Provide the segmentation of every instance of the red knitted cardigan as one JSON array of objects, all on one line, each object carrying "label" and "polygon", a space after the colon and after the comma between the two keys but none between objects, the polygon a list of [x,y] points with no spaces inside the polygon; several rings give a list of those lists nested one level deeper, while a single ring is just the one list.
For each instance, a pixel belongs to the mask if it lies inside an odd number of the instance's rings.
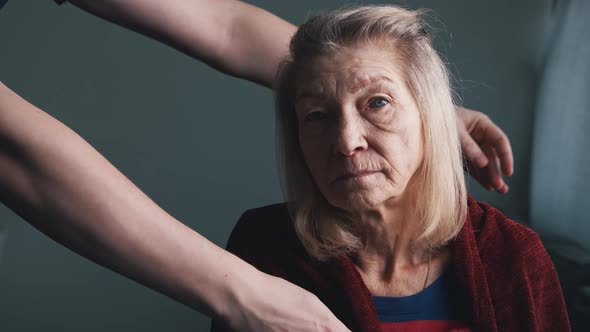
[{"label": "red knitted cardigan", "polygon": [[[571,331],[565,304],[558,277],[548,254],[544,248],[538,235],[530,229],[509,219],[496,209],[485,203],[477,202],[469,196],[467,221],[457,237],[450,243],[455,273],[464,289],[457,291],[458,296],[466,296],[465,301],[471,308],[473,331]],[[344,255],[326,262],[319,262],[308,255],[295,234],[285,203],[245,211],[229,237],[227,249],[264,272],[283,278],[312,292],[345,324],[353,331],[368,332],[380,332],[380,325],[370,292],[350,259]],[[220,322],[213,321],[211,330],[217,332],[225,330]]]}]

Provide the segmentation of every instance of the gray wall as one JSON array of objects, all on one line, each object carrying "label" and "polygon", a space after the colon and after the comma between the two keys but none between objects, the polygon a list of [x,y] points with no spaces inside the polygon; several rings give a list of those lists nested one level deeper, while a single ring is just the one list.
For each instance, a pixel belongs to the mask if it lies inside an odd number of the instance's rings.
[{"label": "gray wall", "polygon": [[[52,1],[11,0],[0,13],[0,80],[30,101],[73,128],[168,212],[220,245],[224,244],[231,229],[241,212],[247,208],[281,201],[275,165],[271,92],[253,84],[227,77],[167,47],[84,13],[72,6],[55,6]],[[49,240],[1,205],[0,221],[6,229],[6,242],[0,258],[0,331],[199,331],[207,329],[209,319],[165,297],[93,264]],[[512,140],[516,163],[514,176],[508,180],[512,190],[505,196],[484,192],[474,183],[469,188],[477,198],[489,201],[517,220],[525,221],[528,213],[529,155],[534,94],[537,82],[535,63],[550,7],[549,0],[479,1],[460,0],[451,2],[427,1],[406,1],[405,6],[432,8],[441,22],[438,44],[458,78],[458,91],[466,106],[486,112],[505,130]],[[301,23],[309,12],[318,8],[318,1],[250,1],[295,23]],[[337,8],[344,1],[323,1],[321,8]]]}]

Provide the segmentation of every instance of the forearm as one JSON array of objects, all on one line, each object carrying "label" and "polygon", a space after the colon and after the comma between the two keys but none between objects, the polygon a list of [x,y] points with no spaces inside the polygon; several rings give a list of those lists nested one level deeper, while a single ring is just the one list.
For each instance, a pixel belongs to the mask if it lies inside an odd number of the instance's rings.
[{"label": "forearm", "polygon": [[179,50],[227,74],[246,79],[270,87],[280,62],[288,53],[288,44],[297,27],[260,8],[236,0],[171,0],[167,1],[155,0],[70,0],[71,3],[97,16],[158,40]]},{"label": "forearm", "polygon": [[233,277],[254,274],[255,269],[218,247],[175,219],[160,208],[84,140],[64,125],[19,97],[0,83],[0,200],[31,224],[55,240],[87,258],[169,296],[203,313],[214,316],[225,310],[230,283],[239,284]]}]

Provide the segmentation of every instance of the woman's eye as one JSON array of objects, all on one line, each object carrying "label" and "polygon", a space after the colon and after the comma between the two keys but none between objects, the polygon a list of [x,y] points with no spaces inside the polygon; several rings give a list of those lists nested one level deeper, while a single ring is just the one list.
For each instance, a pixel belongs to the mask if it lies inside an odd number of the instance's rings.
[{"label": "woman's eye", "polygon": [[369,100],[369,107],[372,108],[380,108],[386,106],[388,103],[389,105],[389,100],[383,97],[374,97]]},{"label": "woman's eye", "polygon": [[325,119],[327,116],[325,112],[315,111],[307,114],[304,119],[305,122],[313,122]]}]

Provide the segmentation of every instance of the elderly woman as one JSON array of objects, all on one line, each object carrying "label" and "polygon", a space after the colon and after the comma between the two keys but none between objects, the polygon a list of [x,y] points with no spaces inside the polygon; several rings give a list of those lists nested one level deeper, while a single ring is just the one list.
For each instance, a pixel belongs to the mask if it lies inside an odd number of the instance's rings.
[{"label": "elderly woman", "polygon": [[[559,281],[549,257],[536,233],[506,217],[488,204],[477,202],[467,195],[463,175],[462,160],[448,75],[443,63],[433,48],[420,13],[389,6],[346,9],[313,17],[300,27],[291,43],[291,54],[279,73],[276,100],[278,135],[287,204],[273,205],[247,211],[238,222],[228,242],[228,249],[263,271],[286,279],[314,293],[353,331],[566,331],[570,329]],[[224,330],[218,322],[213,322],[212,331]]]}]

